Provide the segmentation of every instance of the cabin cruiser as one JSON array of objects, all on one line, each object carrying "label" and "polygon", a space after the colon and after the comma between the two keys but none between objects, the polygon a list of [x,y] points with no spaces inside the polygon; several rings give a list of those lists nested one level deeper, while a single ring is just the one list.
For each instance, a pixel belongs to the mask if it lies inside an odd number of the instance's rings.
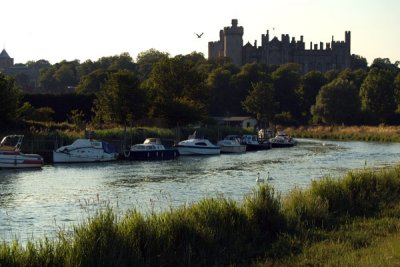
[{"label": "cabin cruiser", "polygon": [[180,155],[218,155],[222,152],[221,151],[220,147],[213,144],[207,139],[201,138],[197,138],[196,135],[196,131],[194,134],[189,136],[188,140],[181,141],[176,145],[175,146],[179,151]]},{"label": "cabin cruiser", "polygon": [[258,139],[257,135],[243,135],[242,138],[242,144],[246,145],[246,151],[251,151],[266,150],[271,148],[271,144],[268,142],[269,141],[260,143]]},{"label": "cabin cruiser", "polygon": [[283,147],[293,147],[297,143],[295,140],[285,133],[280,131],[279,133],[278,131],[275,137],[270,139],[271,146],[274,148]]},{"label": "cabin cruiser", "polygon": [[125,159],[136,160],[168,160],[177,158],[180,155],[178,149],[169,149],[165,148],[161,142],[160,138],[148,138],[141,144],[137,144],[130,146],[130,149],[124,152]]},{"label": "cabin cruiser", "polygon": [[76,139],[71,145],[63,146],[54,151],[53,152],[53,163],[74,163],[95,162],[112,161],[117,159],[118,155],[113,145],[106,142],[92,139]]},{"label": "cabin cruiser", "polygon": [[28,168],[39,168],[43,166],[44,162],[43,158],[37,154],[25,154],[20,151],[20,149],[24,135],[8,135],[3,138],[0,144],[0,169],[5,168],[13,168],[17,169]]},{"label": "cabin cruiser", "polygon": [[236,135],[228,135],[222,140],[218,141],[217,145],[221,148],[221,153],[242,153],[246,152],[246,145],[242,145],[240,140],[240,136]]}]

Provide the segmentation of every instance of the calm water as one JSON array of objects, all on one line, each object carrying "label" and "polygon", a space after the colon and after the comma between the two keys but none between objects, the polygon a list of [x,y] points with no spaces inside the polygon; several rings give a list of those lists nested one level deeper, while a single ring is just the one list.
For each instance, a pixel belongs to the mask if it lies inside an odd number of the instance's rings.
[{"label": "calm water", "polygon": [[127,209],[136,208],[143,212],[158,211],[167,209],[196,201],[204,197],[220,194],[239,201],[257,185],[255,181],[258,172],[266,178],[268,171],[273,178],[269,183],[278,191],[283,194],[294,187],[307,187],[311,181],[327,175],[338,176],[349,170],[375,166],[388,166],[396,164],[400,161],[400,144],[392,144],[357,142],[340,142],[300,139],[298,146],[286,149],[274,149],[237,155],[226,155],[203,157],[181,157],[177,160],[160,162],[119,162],[95,164],[49,165],[40,170],[23,171],[19,170],[0,170],[0,240],[8,241],[16,238],[23,242],[28,239],[46,236],[52,237],[59,228],[71,229],[71,225],[77,225],[95,213],[98,208],[109,204],[119,213],[123,214]]}]

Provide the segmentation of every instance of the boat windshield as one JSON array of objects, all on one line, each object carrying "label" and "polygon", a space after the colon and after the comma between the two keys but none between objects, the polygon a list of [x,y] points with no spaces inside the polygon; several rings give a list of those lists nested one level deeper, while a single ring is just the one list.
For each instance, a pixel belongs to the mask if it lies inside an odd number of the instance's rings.
[{"label": "boat windshield", "polygon": [[1,147],[14,147],[18,149],[20,148],[22,141],[23,136],[21,135],[8,135],[10,136],[5,136],[2,140],[0,144]]}]

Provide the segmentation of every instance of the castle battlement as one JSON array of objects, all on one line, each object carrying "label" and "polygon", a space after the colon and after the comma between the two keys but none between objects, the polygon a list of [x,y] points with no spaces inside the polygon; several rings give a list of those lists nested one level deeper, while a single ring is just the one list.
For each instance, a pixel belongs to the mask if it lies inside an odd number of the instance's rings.
[{"label": "castle battlement", "polygon": [[209,42],[209,59],[215,58],[221,56],[230,57],[233,63],[240,66],[244,64],[253,62],[272,65],[279,65],[291,62],[298,63],[303,66],[304,73],[313,70],[318,70],[323,72],[332,69],[343,69],[350,66],[350,56],[351,31],[345,31],[345,41],[334,41],[333,36],[331,42],[326,42],[324,47],[324,42],[314,43],[310,42],[310,48],[307,49],[302,35],[298,41],[295,37],[290,38],[289,34],[282,34],[280,41],[276,36],[270,41],[268,29],[265,34],[261,34],[261,46],[257,46],[257,40],[252,46],[249,41],[244,46],[242,37],[244,32],[243,26],[238,26],[238,19],[232,19],[232,26],[225,27],[220,32],[220,40],[215,42]]},{"label": "castle battlement", "polygon": [[242,26],[238,27],[238,20],[236,19],[232,19],[231,25],[233,26],[224,27],[223,33],[226,35],[240,35],[242,36],[244,32],[244,30]]}]

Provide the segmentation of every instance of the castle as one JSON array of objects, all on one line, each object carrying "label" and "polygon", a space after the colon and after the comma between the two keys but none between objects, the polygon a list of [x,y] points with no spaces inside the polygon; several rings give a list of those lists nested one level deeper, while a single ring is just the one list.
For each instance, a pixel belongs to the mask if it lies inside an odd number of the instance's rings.
[{"label": "castle", "polygon": [[302,35],[297,42],[293,36],[291,40],[288,34],[282,34],[280,42],[276,36],[270,40],[269,31],[267,30],[266,34],[262,34],[261,38],[262,42],[261,46],[257,46],[256,40],[252,46],[250,43],[243,45],[243,36],[244,30],[242,26],[238,26],[238,19],[232,19],[232,25],[221,30],[219,34],[221,40],[214,42],[208,42],[208,59],[214,59],[221,57],[229,57],[235,65],[240,66],[249,63],[257,63],[271,65],[279,65],[291,62],[300,64],[305,73],[313,70],[317,70],[323,72],[333,69],[341,70],[350,67],[350,62],[351,56],[350,51],[351,35],[350,31],[345,31],[345,41],[334,41],[332,36],[332,41],[326,44],[325,49],[322,41],[319,45],[310,43],[310,50],[305,49],[305,45]]},{"label": "castle", "polygon": [[4,48],[0,54],[0,73],[3,69],[4,70],[13,66],[14,64],[14,59],[9,56],[5,49]]}]

